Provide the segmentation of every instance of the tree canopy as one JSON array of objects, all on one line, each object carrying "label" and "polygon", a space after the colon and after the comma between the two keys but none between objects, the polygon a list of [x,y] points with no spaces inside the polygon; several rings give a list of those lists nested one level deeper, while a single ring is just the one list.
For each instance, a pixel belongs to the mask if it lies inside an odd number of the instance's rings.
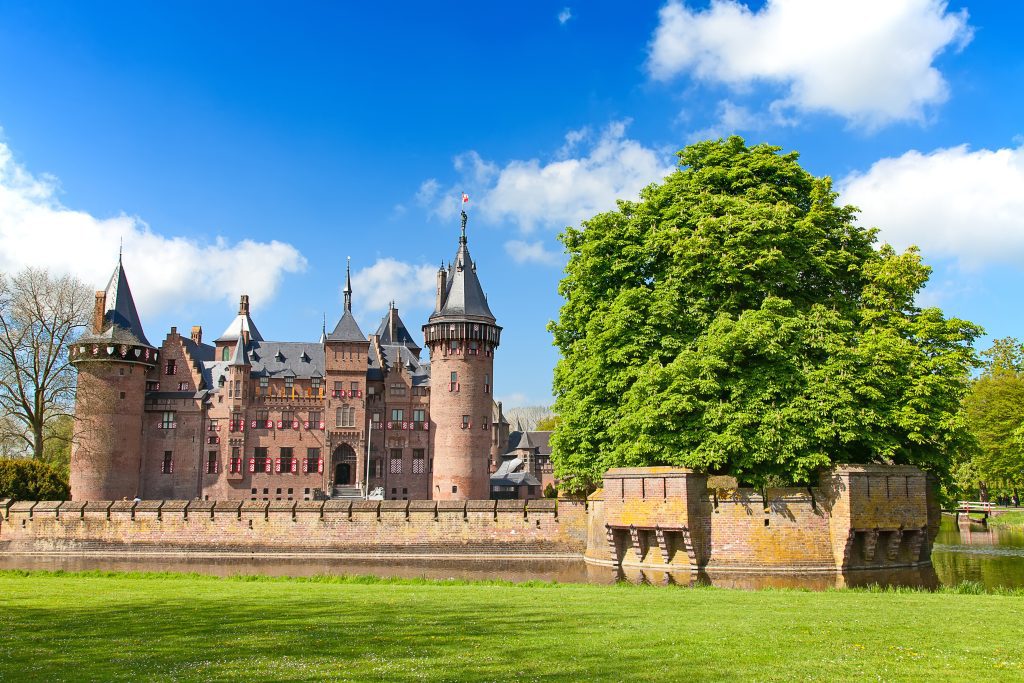
[{"label": "tree canopy", "polygon": [[875,248],[876,231],[855,226],[856,208],[839,205],[830,179],[814,177],[798,165],[798,155],[767,144],[748,147],[740,137],[694,144],[679,153],[679,169],[660,183],[646,187],[638,202],[619,201],[617,210],[600,214],[560,236],[570,257],[559,291],[566,301],[551,329],[562,356],[554,371],[555,412],[562,418],[552,438],[554,470],[565,488],[580,492],[596,484],[609,466],[677,465],[733,475],[748,483],[809,482],[817,469],[839,462],[907,463],[946,473],[954,450],[968,437],[960,408],[975,359],[971,344],[981,330],[967,321],[946,318],[938,308],[917,308],[914,299],[930,275],[915,248],[900,254],[885,245]]},{"label": "tree canopy", "polygon": [[985,362],[982,374],[972,382],[971,389],[964,402],[968,426],[976,440],[976,448],[965,452],[966,457],[959,459],[956,469],[957,480],[963,489],[981,491],[984,499],[990,486],[1003,491],[1014,491],[1024,486],[1024,346],[1014,338],[995,339],[992,347],[982,353]]}]

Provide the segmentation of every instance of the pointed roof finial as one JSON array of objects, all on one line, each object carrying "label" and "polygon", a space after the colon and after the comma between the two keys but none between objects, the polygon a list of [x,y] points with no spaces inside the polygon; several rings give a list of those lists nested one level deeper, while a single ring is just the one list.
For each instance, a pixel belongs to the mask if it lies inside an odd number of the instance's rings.
[{"label": "pointed roof finial", "polygon": [[118,257],[119,261],[119,265],[122,261],[123,253],[123,236],[119,238],[119,255]]},{"label": "pointed roof finial", "polygon": [[344,298],[344,311],[351,311],[351,299],[352,295],[351,278],[350,265],[351,257],[347,257],[346,270],[346,283],[343,290]]},{"label": "pointed roof finial", "polygon": [[467,244],[466,229],[468,217],[464,209],[461,212],[461,229],[460,244]]}]

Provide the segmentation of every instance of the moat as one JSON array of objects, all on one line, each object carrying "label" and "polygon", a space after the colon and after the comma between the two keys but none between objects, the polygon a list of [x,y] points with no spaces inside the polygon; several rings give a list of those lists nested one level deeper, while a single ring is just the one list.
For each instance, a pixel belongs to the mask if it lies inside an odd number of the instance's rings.
[{"label": "moat", "polygon": [[978,524],[959,530],[951,517],[944,516],[932,556],[932,567],[908,569],[853,571],[842,574],[814,573],[750,574],[746,573],[684,574],[593,566],[579,560],[512,560],[342,559],[325,556],[211,555],[150,555],[140,554],[106,555],[72,554],[0,555],[0,569],[147,571],[192,572],[222,576],[253,574],[280,576],[357,575],[410,578],[524,581],[535,580],[574,583],[609,584],[619,581],[641,583],[691,585],[698,582],[717,586],[750,589],[784,587],[818,590],[876,584],[932,588],[974,580],[989,589],[1000,587],[1024,587],[1024,529],[986,528]]}]

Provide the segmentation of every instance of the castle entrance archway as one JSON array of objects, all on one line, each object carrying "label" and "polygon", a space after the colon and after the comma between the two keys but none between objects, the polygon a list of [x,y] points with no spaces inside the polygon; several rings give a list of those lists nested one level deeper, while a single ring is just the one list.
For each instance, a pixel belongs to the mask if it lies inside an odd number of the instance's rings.
[{"label": "castle entrance archway", "polygon": [[332,458],[332,462],[334,477],[334,485],[349,486],[355,484],[356,464],[356,456],[355,452],[351,446],[347,444],[340,444],[334,450]]}]

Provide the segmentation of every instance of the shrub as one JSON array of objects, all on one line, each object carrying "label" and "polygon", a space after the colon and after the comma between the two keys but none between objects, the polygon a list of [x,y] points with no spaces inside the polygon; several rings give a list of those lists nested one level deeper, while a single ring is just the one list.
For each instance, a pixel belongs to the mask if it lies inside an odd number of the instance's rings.
[{"label": "shrub", "polygon": [[31,459],[9,459],[0,461],[0,499],[9,498],[20,500],[62,500],[67,499],[69,492],[68,480],[63,476],[57,467]]}]

